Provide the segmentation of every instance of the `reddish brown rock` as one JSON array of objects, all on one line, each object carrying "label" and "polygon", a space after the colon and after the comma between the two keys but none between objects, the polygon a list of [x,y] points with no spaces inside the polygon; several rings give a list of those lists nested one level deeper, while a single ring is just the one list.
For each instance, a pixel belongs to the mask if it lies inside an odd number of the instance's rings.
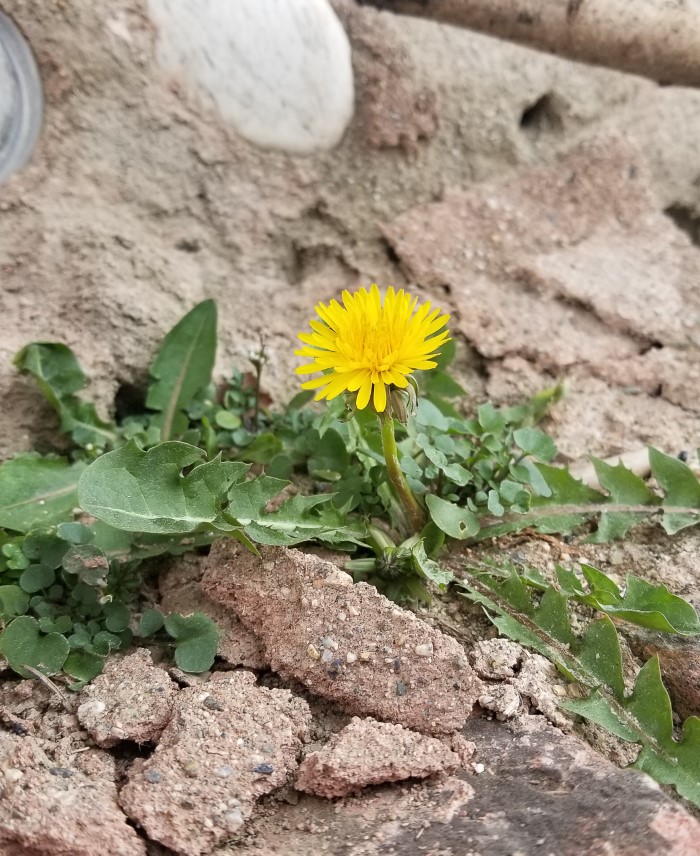
[{"label": "reddish brown rock", "polygon": [[544,368],[558,370],[577,363],[590,364],[603,376],[614,361],[638,358],[641,343],[690,344],[700,321],[700,302],[695,285],[700,274],[700,257],[687,238],[660,211],[650,189],[650,178],[638,152],[619,138],[599,138],[580,145],[558,163],[532,169],[512,179],[447,194],[443,201],[414,208],[383,227],[385,234],[413,279],[428,287],[448,286],[459,311],[457,325],[481,354],[492,359],[520,355]]},{"label": "reddish brown rock", "polygon": [[51,760],[34,738],[0,734],[1,797],[0,802],[0,852],[5,856],[94,856],[99,853],[114,856],[145,856],[146,844],[129,825],[117,802],[117,792],[114,783],[102,775],[88,776],[75,767],[61,766]]},{"label": "reddish brown rock", "polygon": [[285,783],[289,772],[297,768],[296,756],[310,724],[308,705],[287,691],[257,687],[251,672],[218,673],[205,685],[183,689],[177,695],[173,717],[163,733],[154,753],[145,761],[136,763],[129,773],[129,781],[120,794],[120,804],[129,817],[140,825],[150,837],[184,856],[200,856],[240,829],[251,813],[256,800]]},{"label": "reddish brown rock", "polygon": [[79,721],[99,746],[108,748],[124,740],[145,743],[156,741],[171,718],[177,687],[164,670],[153,665],[150,652],[145,649],[139,649],[131,655],[109,659],[102,674],[86,687],[82,695],[83,700],[77,711]]},{"label": "reddish brown rock", "polygon": [[378,722],[371,718],[361,719],[355,716],[349,725],[329,740],[322,749],[309,755],[301,764],[296,783],[296,789],[328,798],[344,796],[367,786],[413,778],[425,778],[440,772],[455,772],[460,766],[460,758],[439,740],[412,731],[401,726]]},{"label": "reddish brown rock", "polygon": [[366,10],[358,10],[355,4],[336,0],[336,7],[346,28],[353,50],[353,66],[357,91],[357,119],[369,144],[376,148],[400,147],[407,151],[414,151],[419,141],[431,139],[437,133],[439,122],[439,106],[436,90],[421,79],[408,51],[397,40],[395,34],[382,18],[368,15]]},{"label": "reddish brown rock", "polygon": [[260,559],[235,542],[222,540],[213,546],[202,582],[205,592],[234,611],[262,643],[274,671],[302,682],[312,691],[334,701],[349,713],[375,716],[431,735],[447,734],[461,729],[482,687],[468,663],[461,645],[379,594],[374,587],[361,583],[354,586],[349,575],[315,556],[284,548],[262,548]]}]

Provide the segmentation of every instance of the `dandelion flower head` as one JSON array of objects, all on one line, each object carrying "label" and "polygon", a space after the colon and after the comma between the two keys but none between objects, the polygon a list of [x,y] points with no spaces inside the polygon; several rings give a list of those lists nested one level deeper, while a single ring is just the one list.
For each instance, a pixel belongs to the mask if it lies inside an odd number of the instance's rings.
[{"label": "dandelion flower head", "polygon": [[431,369],[438,365],[433,359],[450,337],[445,326],[450,317],[433,308],[429,302],[417,307],[418,300],[401,290],[388,289],[383,300],[376,284],[369,289],[362,288],[353,293],[344,290],[341,303],[334,299],[327,305],[320,303],[315,307],[319,320],[310,320],[312,332],[298,334],[305,346],[295,354],[313,360],[295,370],[302,375],[324,370],[323,376],[302,383],[302,388],[317,390],[315,400],[332,399],[345,392],[356,393],[356,407],[363,410],[371,401],[378,414],[387,409],[387,388],[403,389],[409,385],[408,377],[415,371]]}]

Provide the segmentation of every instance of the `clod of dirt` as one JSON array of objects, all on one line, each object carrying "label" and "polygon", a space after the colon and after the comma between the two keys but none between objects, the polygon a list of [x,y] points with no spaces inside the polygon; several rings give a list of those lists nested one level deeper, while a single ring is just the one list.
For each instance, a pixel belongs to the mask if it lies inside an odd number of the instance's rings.
[{"label": "clod of dirt", "polygon": [[296,754],[308,733],[311,718],[307,703],[293,696],[289,691],[257,687],[252,673],[241,671],[232,673],[219,673],[204,686],[183,689],[176,696],[174,714],[152,756],[142,762],[136,762],[120,795],[120,802],[127,815],[145,829],[149,837],[185,856],[198,856],[208,852],[229,836],[240,830],[259,797],[283,785],[289,773],[297,768]]},{"label": "clod of dirt", "polygon": [[265,669],[269,665],[258,640],[241,622],[235,614],[210,598],[202,589],[200,584],[202,569],[200,556],[187,556],[179,559],[158,579],[161,598],[160,608],[166,613],[171,612],[186,614],[201,612],[212,618],[220,632],[217,654],[231,666],[241,666],[252,669]]},{"label": "clod of dirt", "polygon": [[222,540],[213,546],[202,582],[204,591],[236,612],[249,629],[259,638],[274,671],[300,681],[312,691],[338,703],[347,713],[374,716],[434,735],[453,733],[463,726],[482,688],[458,643],[379,594],[374,587],[361,583],[354,586],[350,577],[333,564],[294,549],[262,547],[260,559],[235,542]]},{"label": "clod of dirt", "polygon": [[37,856],[43,854],[54,856],[94,856],[99,853],[115,856],[146,856],[145,844],[128,824],[117,803],[116,786],[103,776],[88,776],[73,767],[52,764],[35,739],[0,733],[0,767],[2,771],[0,809],[0,852],[5,856]]},{"label": "clod of dirt", "polygon": [[84,689],[83,700],[77,711],[79,721],[100,747],[108,748],[124,740],[144,743],[156,741],[172,716],[173,703],[177,690],[176,685],[164,670],[153,666],[150,652],[145,649],[140,649],[125,657],[108,660],[103,673]]},{"label": "clod of dirt", "polygon": [[309,755],[301,764],[296,784],[296,789],[328,798],[345,796],[367,786],[413,778],[425,778],[440,772],[455,772],[460,766],[460,758],[440,741],[397,725],[379,722],[371,718],[354,717],[349,725],[329,740],[322,749]]},{"label": "clod of dirt", "polygon": [[527,698],[535,709],[545,715],[550,722],[562,728],[570,728],[570,721],[562,712],[557,703],[557,698],[566,694],[566,689],[555,667],[544,657],[526,650],[516,643],[503,638],[496,638],[477,642],[470,653],[470,659],[477,674],[484,679],[501,680],[505,683],[488,685],[477,701],[481,706],[495,713],[499,720],[509,719],[523,710],[520,700],[522,696]]}]

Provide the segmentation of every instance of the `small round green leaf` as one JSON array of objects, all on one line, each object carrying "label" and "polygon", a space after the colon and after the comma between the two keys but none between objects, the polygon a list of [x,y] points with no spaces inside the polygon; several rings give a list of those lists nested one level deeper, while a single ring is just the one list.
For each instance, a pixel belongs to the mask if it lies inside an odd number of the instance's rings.
[{"label": "small round green leaf", "polygon": [[116,600],[105,605],[103,609],[105,620],[105,625],[108,630],[114,633],[118,633],[128,628],[131,617],[131,610],[124,603]]},{"label": "small round green leaf", "polygon": [[219,632],[214,622],[207,616],[201,613],[195,613],[189,616],[184,616],[177,614],[171,614],[166,617],[164,622],[167,633],[174,639],[175,647],[175,660],[177,664],[183,671],[197,673],[208,670],[213,664],[219,642]]},{"label": "small round green leaf", "polygon": [[42,634],[36,620],[29,616],[21,616],[14,619],[0,635],[0,650],[15,672],[26,677],[32,676],[24,667],[28,666],[38,670],[47,675],[55,674],[61,670],[69,652],[69,643],[63,635],[56,633]]}]

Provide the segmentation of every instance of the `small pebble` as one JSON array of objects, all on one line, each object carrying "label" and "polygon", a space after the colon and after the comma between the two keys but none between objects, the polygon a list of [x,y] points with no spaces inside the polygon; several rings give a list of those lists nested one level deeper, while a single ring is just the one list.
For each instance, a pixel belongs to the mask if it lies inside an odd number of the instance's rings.
[{"label": "small pebble", "polygon": [[53,767],[49,769],[49,773],[55,776],[63,778],[69,778],[74,775],[74,771],[63,767]]},{"label": "small pebble", "polygon": [[354,663],[358,658],[356,657],[358,656],[351,652],[346,653],[346,661],[349,665],[350,664]]},{"label": "small pebble", "polygon": [[334,659],[334,655],[332,651],[326,648],[322,653],[321,658],[322,663],[330,663]]},{"label": "small pebble", "polygon": [[146,771],[145,776],[146,781],[154,784],[160,782],[162,778],[160,773],[155,770],[151,769]]},{"label": "small pebble", "polygon": [[190,760],[182,764],[182,769],[186,776],[190,778],[196,778],[200,773],[201,769],[199,764],[194,760]]},{"label": "small pebble", "polygon": [[328,673],[331,678],[335,678],[342,672],[343,662],[340,658],[334,658],[328,668]]},{"label": "small pebble", "polygon": [[359,655],[359,659],[364,662],[365,662],[369,661],[373,659],[373,656],[371,652],[366,651],[362,651]]},{"label": "small pebble", "polygon": [[320,643],[322,648],[330,650],[337,651],[339,646],[339,643],[331,637],[326,636],[322,638]]},{"label": "small pebble", "polygon": [[4,776],[7,781],[11,783],[16,782],[23,777],[23,772],[16,768],[10,768],[5,770],[4,771]]},{"label": "small pebble", "polygon": [[313,644],[309,644],[307,648],[307,655],[313,659],[318,660],[321,656],[319,651]]},{"label": "small pebble", "polygon": [[343,622],[347,620],[347,614],[344,612],[339,612],[337,615],[338,620],[343,621]]},{"label": "small pebble", "polygon": [[400,679],[396,681],[396,695],[401,697],[406,695],[407,691],[406,684]]},{"label": "small pebble", "polygon": [[233,833],[237,831],[240,828],[244,821],[243,814],[240,809],[235,809],[224,814],[224,821],[228,832]]},{"label": "small pebble", "polygon": [[414,650],[417,655],[423,657],[428,657],[432,656],[433,652],[433,647],[432,643],[426,643],[424,644],[420,644],[415,646]]},{"label": "small pebble", "polygon": [[204,700],[203,703],[204,706],[211,710],[219,711],[223,711],[223,706],[213,697],[208,695]]},{"label": "small pebble", "polygon": [[271,774],[274,770],[273,766],[267,763],[263,763],[256,766],[253,770],[254,773],[263,774],[267,775]]},{"label": "small pebble", "polygon": [[359,616],[360,612],[356,607],[351,604],[347,606],[347,610],[350,615],[354,617],[355,617]]},{"label": "small pebble", "polygon": [[218,767],[214,769],[214,773],[217,777],[222,778],[227,778],[231,776],[234,772],[233,768],[227,765],[223,765]]},{"label": "small pebble", "polygon": [[473,771],[477,774],[482,774],[485,770],[485,765],[482,763],[472,763],[471,767],[475,770]]}]

